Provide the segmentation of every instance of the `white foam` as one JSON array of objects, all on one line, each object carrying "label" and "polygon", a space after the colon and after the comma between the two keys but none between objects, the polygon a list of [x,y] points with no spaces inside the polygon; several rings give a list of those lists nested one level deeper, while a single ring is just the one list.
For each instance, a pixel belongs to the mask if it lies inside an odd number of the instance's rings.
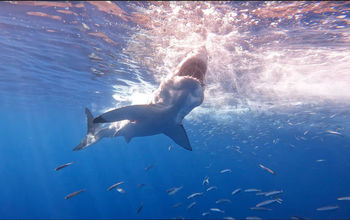
[{"label": "white foam", "polygon": [[[258,33],[248,30],[258,24],[268,21],[259,19],[251,12],[254,10],[240,10],[227,4],[219,4],[211,2],[172,2],[168,4],[152,5],[148,8],[139,9],[142,14],[151,18],[146,28],[141,29],[134,34],[128,43],[125,53],[130,54],[144,65],[153,75],[155,82],[159,83],[166,77],[172,74],[178,64],[193,49],[204,45],[209,55],[204,102],[199,108],[194,110],[190,116],[199,115],[208,115],[219,118],[225,118],[229,115],[251,110],[268,111],[273,105],[276,110],[283,110],[296,105],[311,104],[321,104],[327,102],[346,104],[350,102],[350,50],[339,47],[319,47],[303,44],[296,45],[283,43],[293,41],[289,34],[290,30],[279,28],[279,21],[274,21],[274,25],[266,25],[269,31]],[[146,94],[159,85],[151,85],[145,82],[129,84],[128,88],[118,93],[118,100],[125,98],[131,103],[145,99],[138,95],[131,96],[131,92]],[[305,34],[310,30],[306,29],[301,34]],[[147,38],[147,46],[143,43]],[[149,60],[146,55],[153,58]]]}]

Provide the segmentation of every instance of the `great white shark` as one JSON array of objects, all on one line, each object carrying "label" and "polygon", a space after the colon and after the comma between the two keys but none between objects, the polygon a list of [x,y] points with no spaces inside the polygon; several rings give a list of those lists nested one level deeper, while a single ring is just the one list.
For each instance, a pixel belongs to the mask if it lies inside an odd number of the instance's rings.
[{"label": "great white shark", "polygon": [[[205,76],[207,71],[208,59],[208,54],[204,46],[194,50],[186,56],[171,75],[162,81],[158,89],[154,92],[152,101],[148,104],[142,105],[132,105],[119,108],[108,111],[94,118],[89,109],[85,108],[85,112],[87,116],[87,136],[72,150],[80,150],[92,145],[105,137],[110,137],[123,136],[128,144],[134,137],[150,136],[160,134],[164,134],[172,139],[175,143],[188,150],[193,151],[186,132],[182,124],[184,117],[203,102],[204,96]],[[103,123],[111,123],[111,126],[103,126]],[[111,122],[121,122],[115,124]]]}]

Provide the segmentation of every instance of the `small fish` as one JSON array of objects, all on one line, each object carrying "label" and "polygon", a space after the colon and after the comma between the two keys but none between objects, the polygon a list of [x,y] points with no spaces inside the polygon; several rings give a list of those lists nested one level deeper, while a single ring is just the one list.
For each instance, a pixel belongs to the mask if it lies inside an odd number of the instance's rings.
[{"label": "small fish", "polygon": [[194,197],[203,195],[203,192],[197,192],[199,193],[194,193],[188,196],[187,199],[189,199],[194,198]]},{"label": "small fish", "polygon": [[142,210],[143,206],[143,202],[141,202],[140,206],[137,210],[137,214],[139,214]]},{"label": "small fish", "polygon": [[283,200],[279,198],[276,198],[276,202],[280,204],[282,204],[282,202]]},{"label": "small fish", "polygon": [[245,218],[247,220],[261,220],[262,218],[254,216],[250,216]]},{"label": "small fish", "polygon": [[125,182],[121,181],[119,182],[115,184],[114,184],[107,189],[107,191],[109,191],[124,183]]},{"label": "small fish", "polygon": [[314,136],[310,138],[312,139],[312,140],[317,138],[321,139],[322,143],[323,142],[323,138],[319,136]]},{"label": "small fish", "polygon": [[146,172],[150,170],[153,166],[154,165],[149,165],[149,166],[145,168],[145,170]]},{"label": "small fish", "polygon": [[344,135],[339,132],[330,130],[326,130],[325,132],[327,133],[336,135],[344,137]]},{"label": "small fish", "polygon": [[259,189],[252,188],[244,190],[244,192],[258,192],[262,191]]},{"label": "small fish", "polygon": [[315,210],[320,211],[330,211],[335,210],[339,208],[339,206],[326,206],[318,208]]},{"label": "small fish", "polygon": [[177,208],[183,205],[183,203],[179,202],[181,203],[177,203],[172,206],[173,208]]},{"label": "small fish", "polygon": [[84,23],[82,23],[83,27],[88,30],[90,30],[90,28]]},{"label": "small fish", "polygon": [[79,194],[80,194],[80,193],[85,191],[85,189],[81,189],[81,190],[68,194],[70,195],[65,196],[65,200],[70,199],[70,198],[75,196]]},{"label": "small fish", "polygon": [[322,162],[327,161],[323,159],[319,159],[315,161],[318,162]]},{"label": "small fish", "polygon": [[209,164],[209,165],[204,168],[210,168],[212,165],[212,163]]},{"label": "small fish", "polygon": [[336,199],[342,201],[349,200],[350,200],[350,196],[346,196],[348,197],[340,197]]},{"label": "small fish", "polygon": [[72,162],[70,162],[65,164],[58,166],[60,167],[55,168],[55,171],[57,171],[70,165],[74,163]]},{"label": "small fish", "polygon": [[265,193],[265,196],[271,196],[283,193],[283,190],[278,190],[280,191],[273,191]]},{"label": "small fish", "polygon": [[138,184],[138,188],[141,188],[147,184],[140,183],[142,184]]},{"label": "small fish", "polygon": [[124,189],[120,188],[116,188],[116,189],[119,193],[124,194],[126,193]]},{"label": "small fish", "polygon": [[171,144],[170,146],[169,144],[168,151],[170,151],[172,147]]},{"label": "small fish", "polygon": [[272,170],[268,168],[261,164],[259,164],[260,167],[265,170],[271,173],[271,174],[275,174],[276,173]]},{"label": "small fish", "polygon": [[304,136],[308,134],[309,132],[309,130],[306,130],[303,134]]},{"label": "small fish", "polygon": [[102,61],[104,59],[98,56],[94,53],[91,53],[88,57],[92,60]]},{"label": "small fish", "polygon": [[196,202],[193,202],[187,206],[187,209],[189,209],[193,207],[195,204],[196,206]]},{"label": "small fish", "polygon": [[218,208],[210,208],[210,212],[211,211],[217,212],[224,213],[224,211]]},{"label": "small fish", "polygon": [[183,186],[179,186],[181,187],[174,187],[167,190],[168,195],[173,195],[174,194],[183,188]]},{"label": "small fish", "polygon": [[290,219],[295,220],[306,220],[306,218],[304,218],[296,216],[291,216]]},{"label": "small fish", "polygon": [[200,215],[205,216],[206,216],[210,214],[210,212],[204,212]]},{"label": "small fish", "polygon": [[209,178],[210,177],[206,176],[203,181],[202,184],[202,185],[206,185],[204,184],[208,185],[209,183]]},{"label": "small fish", "polygon": [[210,191],[218,188],[216,186],[212,186],[210,187],[205,191]]},{"label": "small fish", "polygon": [[231,169],[223,169],[225,170],[221,170],[220,173],[231,173],[232,172]]},{"label": "small fish", "polygon": [[90,69],[95,75],[99,76],[104,75],[104,72],[101,71],[95,68],[91,67]]},{"label": "small fish", "polygon": [[231,200],[227,199],[220,199],[216,201],[216,204],[223,203],[228,202],[226,203],[231,203]]},{"label": "small fish", "polygon": [[235,218],[228,216],[226,217],[225,217],[222,219],[229,220],[235,220]]},{"label": "small fish", "polygon": [[272,209],[264,207],[252,207],[249,209],[253,210],[264,211],[272,211]]},{"label": "small fish", "polygon": [[273,140],[273,144],[277,144],[279,142],[279,138],[277,138]]},{"label": "small fish", "polygon": [[234,192],[233,190],[231,194],[234,195],[241,191],[243,189],[240,188],[235,189]]},{"label": "small fish", "polygon": [[267,200],[260,203],[255,206],[258,207],[259,207],[268,205],[275,202],[281,203],[282,200],[280,199],[270,199],[272,200]]}]

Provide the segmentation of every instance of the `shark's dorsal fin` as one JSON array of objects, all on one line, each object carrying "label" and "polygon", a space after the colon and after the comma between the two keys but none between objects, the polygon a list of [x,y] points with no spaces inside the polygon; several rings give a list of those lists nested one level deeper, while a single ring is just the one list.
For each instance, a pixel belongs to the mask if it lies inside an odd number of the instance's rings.
[{"label": "shark's dorsal fin", "polygon": [[163,133],[169,137],[177,144],[188,150],[192,151],[192,147],[191,146],[186,132],[182,124],[177,124],[175,125],[170,127],[170,128],[163,132]]},{"label": "shark's dorsal fin", "polygon": [[124,120],[136,121],[140,119],[149,113],[155,110],[152,105],[133,105],[124,107],[112,110],[102,114],[94,119],[93,122],[96,123],[103,123],[114,122]]},{"label": "shark's dorsal fin", "polygon": [[87,133],[92,133],[94,128],[93,120],[94,118],[92,114],[91,113],[88,108],[85,108],[85,113],[87,117]]}]

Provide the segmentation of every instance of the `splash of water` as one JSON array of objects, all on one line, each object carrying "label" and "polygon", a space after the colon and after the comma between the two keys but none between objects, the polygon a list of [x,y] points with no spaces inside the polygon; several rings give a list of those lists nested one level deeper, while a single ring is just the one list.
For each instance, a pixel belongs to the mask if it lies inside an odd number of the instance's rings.
[{"label": "splash of water", "polygon": [[[310,13],[332,12],[330,5],[324,4],[308,8],[304,5],[293,3],[264,3],[260,4],[246,3],[237,4],[210,2],[172,2],[151,5],[147,7],[137,7],[138,13],[144,17],[143,21],[147,21],[136,27],[135,34],[130,38],[124,52],[148,69],[153,75],[155,82],[159,83],[165,77],[170,74],[182,59],[193,49],[203,45],[207,48],[209,56],[208,71],[206,82],[205,100],[201,107],[196,109],[192,115],[210,114],[224,119],[229,114],[243,112],[254,109],[261,111],[269,110],[273,107],[280,111],[294,106],[307,105],[323,105],[331,103],[345,104],[350,102],[350,52],[346,33],[349,29],[348,25],[343,25],[341,31],[337,28],[338,34],[332,35],[334,26],[324,26],[329,23],[329,18],[324,17],[316,21],[311,19],[306,22]],[[132,92],[153,90],[157,86],[142,82],[129,88]],[[271,10],[284,10],[282,9],[294,10],[278,19],[272,18]],[[131,97],[128,101],[145,100],[142,95]],[[310,33],[318,38],[310,39]],[[297,9],[304,10],[300,14]],[[338,16],[340,12],[331,16]]]}]

